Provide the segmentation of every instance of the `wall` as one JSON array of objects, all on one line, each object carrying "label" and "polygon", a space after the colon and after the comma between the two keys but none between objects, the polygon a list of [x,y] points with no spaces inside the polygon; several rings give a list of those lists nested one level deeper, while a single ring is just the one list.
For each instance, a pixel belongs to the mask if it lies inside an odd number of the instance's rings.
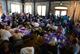
[{"label": "wall", "polygon": [[63,0],[62,5],[60,5],[60,1],[54,1],[56,2],[51,2],[51,12],[55,13],[54,12],[55,9],[53,8],[60,6],[62,6],[66,7],[70,6],[70,2],[68,1],[64,1]]},{"label": "wall", "polygon": [[2,5],[0,0],[0,17],[2,14]]},{"label": "wall", "polygon": [[[64,6],[68,8],[68,11],[67,16],[68,14],[71,18],[73,16],[74,10],[74,5],[73,1],[62,1],[62,5],[60,5],[60,1],[54,1],[56,2],[51,2],[51,11],[53,14],[55,9],[53,8],[56,6]],[[37,7],[39,5],[46,5],[47,10],[46,8],[46,15],[48,12],[49,4],[48,0],[47,2],[36,2],[35,10],[36,8],[35,12],[36,11],[37,14]],[[13,0],[15,1],[12,0],[8,2],[8,10],[10,13],[11,8],[10,4],[11,6],[11,3],[17,3],[15,4],[20,3],[21,6],[22,6],[21,3],[22,4],[20,0]],[[80,1],[77,1],[79,6],[77,6],[76,13],[77,13],[78,11],[78,15],[76,14],[74,15],[76,15],[75,18],[76,19],[78,19],[80,15],[80,12],[78,7],[80,7]],[[32,5],[32,14],[34,11],[33,12],[34,8],[33,2],[27,1],[29,2],[25,1],[25,5],[30,4]],[[21,9],[22,12],[22,7]],[[73,3],[73,4],[72,5],[72,3]]]},{"label": "wall", "polygon": [[[60,1],[55,1],[57,2],[51,2],[51,12],[55,13],[54,12],[55,9],[53,8],[56,6],[64,6],[68,8],[67,13],[68,16],[70,16],[70,18],[74,19],[76,21],[80,19],[80,1],[75,1],[77,2],[71,1],[62,1],[62,5],[60,5]],[[74,16],[73,17],[73,15],[74,15]]]},{"label": "wall", "polygon": [[[48,12],[49,2],[36,2],[36,7],[35,5],[36,12],[37,14],[37,6],[40,5],[46,5],[47,10],[46,8],[46,15]],[[59,3],[60,5],[60,1],[56,1],[58,2],[51,2],[51,12],[54,12],[54,7],[56,6],[60,6]],[[11,8],[10,4],[11,6],[11,3],[17,3],[15,4],[20,3],[21,4],[20,0],[19,1],[15,0],[16,1],[10,0],[12,1],[8,1],[8,10],[10,13]],[[66,6],[70,5],[70,2],[66,1],[63,1],[63,5],[61,6]],[[27,4],[31,4],[32,5],[32,9],[35,9],[34,8],[33,2],[25,2],[26,6]],[[32,11],[33,14],[33,10]],[[21,11],[22,11],[22,10],[21,9]]]},{"label": "wall", "polygon": [[[40,5],[46,5],[47,10],[46,8],[46,15],[48,13],[49,3],[50,2],[36,2],[36,7],[35,5],[36,12],[37,14],[37,6]],[[54,13],[54,7],[56,6],[60,6],[60,1],[54,1],[56,2],[51,2],[51,12]],[[66,1],[62,1],[62,6],[69,7],[71,3],[72,2]],[[31,2],[24,2],[27,4],[32,3],[32,8],[34,8],[33,3]],[[32,12],[33,12],[33,11],[32,10]]]}]

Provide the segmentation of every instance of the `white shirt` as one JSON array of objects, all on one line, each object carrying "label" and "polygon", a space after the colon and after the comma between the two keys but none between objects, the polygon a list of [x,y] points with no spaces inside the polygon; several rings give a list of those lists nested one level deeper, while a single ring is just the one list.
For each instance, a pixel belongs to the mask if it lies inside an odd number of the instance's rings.
[{"label": "white shirt", "polygon": [[1,39],[4,40],[8,40],[9,42],[9,38],[12,36],[10,32],[6,30],[1,30]]},{"label": "white shirt", "polygon": [[32,25],[35,27],[39,27],[39,23],[36,22],[32,22]]},{"label": "white shirt", "polygon": [[26,48],[22,48],[20,52],[20,54],[34,54],[34,47],[24,47]]}]

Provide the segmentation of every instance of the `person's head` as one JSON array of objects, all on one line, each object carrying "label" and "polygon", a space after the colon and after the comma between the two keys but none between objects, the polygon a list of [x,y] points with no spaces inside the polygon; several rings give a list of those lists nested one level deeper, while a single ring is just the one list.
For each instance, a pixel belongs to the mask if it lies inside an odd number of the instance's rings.
[{"label": "person's head", "polygon": [[10,30],[12,28],[10,26],[6,26],[6,30]]},{"label": "person's head", "polygon": [[9,43],[10,45],[9,41],[6,41],[6,39],[3,43],[4,48],[9,47]]},{"label": "person's head", "polygon": [[2,15],[3,16],[5,16],[4,12]]},{"label": "person's head", "polygon": [[60,31],[56,31],[57,36],[60,36],[61,34],[61,32]]},{"label": "person's head", "polygon": [[13,37],[14,33],[14,30],[12,29],[11,28],[10,32],[12,35]]},{"label": "person's head", "polygon": [[19,29],[18,31],[17,29],[13,32],[18,33],[19,33]]},{"label": "person's head", "polygon": [[30,38],[26,40],[25,47],[30,47],[34,46],[33,42],[33,38],[30,37]]},{"label": "person's head", "polygon": [[59,25],[57,30],[58,32],[62,32],[62,27],[63,26]]},{"label": "person's head", "polygon": [[4,29],[4,27],[0,22],[0,29]]},{"label": "person's head", "polygon": [[57,31],[55,29],[51,29],[52,34],[53,33]]},{"label": "person's head", "polygon": [[9,50],[11,46],[10,47],[10,42],[6,40],[4,40],[1,44],[2,49],[5,50],[8,48]]},{"label": "person's head", "polygon": [[21,13],[21,16],[24,16],[24,13]]},{"label": "person's head", "polygon": [[15,13],[12,13],[12,15],[15,15]]}]

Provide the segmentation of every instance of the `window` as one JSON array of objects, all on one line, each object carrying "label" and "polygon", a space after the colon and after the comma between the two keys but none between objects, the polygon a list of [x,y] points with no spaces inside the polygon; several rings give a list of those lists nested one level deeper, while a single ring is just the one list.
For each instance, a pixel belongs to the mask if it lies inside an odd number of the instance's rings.
[{"label": "window", "polygon": [[57,10],[55,12],[55,16],[63,16],[67,14],[67,11],[63,11]]},{"label": "window", "polygon": [[45,16],[46,14],[46,6],[42,6],[42,15]]},{"label": "window", "polygon": [[63,16],[67,14],[67,7],[55,7],[55,15],[58,16]]},{"label": "window", "polygon": [[40,6],[42,5],[38,6],[37,7],[37,11],[39,15],[45,16],[46,14],[46,6]]},{"label": "window", "polygon": [[59,16],[60,15],[60,11],[56,10],[55,13],[56,16]]},{"label": "window", "polygon": [[66,11],[61,11],[61,16],[62,16],[66,15]]},{"label": "window", "polygon": [[38,6],[37,9],[38,14],[41,15],[41,6]]},{"label": "window", "polygon": [[30,5],[25,5],[25,13],[28,13],[32,14],[32,6]]},{"label": "window", "polygon": [[11,12],[14,13],[15,12],[20,13],[21,8],[20,5],[21,4],[11,4]]}]

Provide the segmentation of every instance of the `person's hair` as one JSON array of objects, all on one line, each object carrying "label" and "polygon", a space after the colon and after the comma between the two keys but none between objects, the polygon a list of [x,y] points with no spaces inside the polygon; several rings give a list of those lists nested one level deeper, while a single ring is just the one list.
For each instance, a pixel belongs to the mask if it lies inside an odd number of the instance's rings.
[{"label": "person's hair", "polygon": [[11,47],[11,43],[9,41],[5,40],[3,42],[2,40],[1,46],[0,44],[1,49],[5,49],[5,45],[6,46],[10,49],[12,50]]},{"label": "person's hair", "polygon": [[17,33],[20,31],[16,30],[13,32]]},{"label": "person's hair", "polygon": [[23,46],[27,47],[34,46],[33,39],[35,39],[31,37],[31,38],[26,39],[25,45]]},{"label": "person's hair", "polygon": [[4,29],[4,27],[0,22],[0,29]]},{"label": "person's hair", "polygon": [[7,24],[5,29],[7,30],[11,28],[8,28],[11,26],[8,25]]}]

